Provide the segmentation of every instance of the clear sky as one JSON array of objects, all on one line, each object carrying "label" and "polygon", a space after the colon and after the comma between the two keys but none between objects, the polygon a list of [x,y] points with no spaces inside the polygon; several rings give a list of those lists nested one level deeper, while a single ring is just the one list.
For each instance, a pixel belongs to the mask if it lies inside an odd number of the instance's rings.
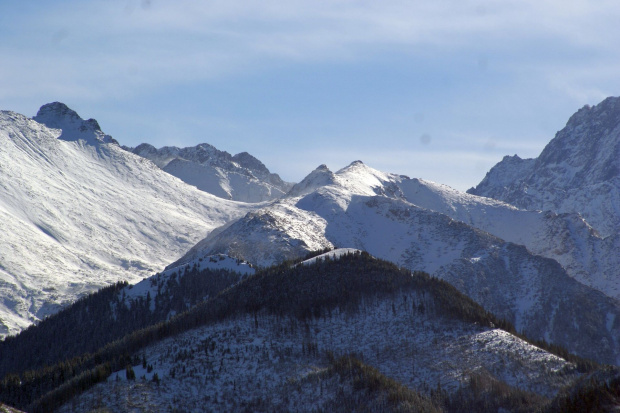
[{"label": "clear sky", "polygon": [[103,130],[125,145],[192,146],[204,141],[233,154],[247,150],[288,181],[298,181],[323,162],[335,171],[358,159],[377,169],[435,181],[463,190],[477,184],[504,155],[535,157],[578,108],[620,93],[620,2],[616,0],[506,0],[454,1],[242,0],[99,0],[1,0],[0,5],[0,108],[34,116],[42,104],[61,100],[85,118],[97,118]]}]

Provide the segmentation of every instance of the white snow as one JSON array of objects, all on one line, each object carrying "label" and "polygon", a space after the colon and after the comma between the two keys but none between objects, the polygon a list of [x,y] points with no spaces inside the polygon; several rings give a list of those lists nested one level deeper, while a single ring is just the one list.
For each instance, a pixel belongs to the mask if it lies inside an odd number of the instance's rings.
[{"label": "white snow", "polygon": [[266,201],[282,197],[293,185],[283,181],[275,174],[270,173],[262,163],[247,153],[238,154],[233,157],[227,152],[218,150],[211,145],[203,143],[196,146],[187,148],[165,147],[158,149],[148,144],[142,144],[135,148],[127,148],[132,152],[151,160],[164,170],[191,185],[222,198],[254,203]]},{"label": "white snow", "polygon": [[132,283],[163,269],[216,227],[253,209],[255,205],[223,200],[200,191],[165,173],[151,162],[123,150],[89,123],[83,128],[79,128],[80,119],[58,120],[57,126],[66,127],[67,131],[49,128],[20,114],[3,111],[0,115],[0,257],[0,337],[16,333],[87,293],[123,279]]},{"label": "white snow", "polygon": [[333,250],[326,253],[321,254],[315,257],[305,260],[300,263],[303,265],[310,265],[322,260],[329,259],[338,259],[344,255],[358,253],[362,252],[360,250],[352,248],[338,248]]}]

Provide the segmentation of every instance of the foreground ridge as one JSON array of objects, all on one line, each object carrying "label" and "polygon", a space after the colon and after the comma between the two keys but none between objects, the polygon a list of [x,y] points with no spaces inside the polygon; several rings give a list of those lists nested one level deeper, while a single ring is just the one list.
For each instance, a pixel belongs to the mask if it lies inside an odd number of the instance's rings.
[{"label": "foreground ridge", "polygon": [[[145,409],[152,403],[174,403],[174,395],[201,382],[208,394],[220,396],[208,400],[183,392],[186,408],[199,401],[215,408],[234,409],[256,402],[259,410],[270,410],[275,407],[292,409],[301,399],[286,402],[276,389],[291,378],[305,389],[299,397],[318,397],[319,392],[326,391],[325,404],[335,397],[333,383],[322,391],[308,366],[329,366],[326,350],[336,354],[358,354],[363,363],[375,366],[380,372],[426,395],[439,384],[449,394],[456,394],[460,385],[468,382],[470,368],[482,366],[498,381],[510,380],[511,385],[546,399],[579,375],[578,369],[596,366],[575,359],[575,364],[530,345],[496,326],[510,327],[446,283],[422,273],[413,273],[360,252],[340,254],[331,259],[329,253],[307,265],[288,263],[261,271],[168,321],[133,333],[93,354],[74,359],[72,370],[76,379],[51,391],[28,409],[34,411],[47,411],[114,373],[101,387],[113,386],[99,394],[119,395],[139,384],[124,377],[128,366],[148,383]],[[57,377],[54,369],[67,370],[67,363],[29,376],[34,382],[21,381],[20,389],[41,388],[37,381]],[[14,394],[12,379],[4,379],[2,395]],[[105,402],[120,412],[126,409],[111,399]],[[73,403],[88,403],[90,396],[86,394]],[[259,393],[246,392],[254,387]],[[234,389],[245,389],[243,395]]]}]

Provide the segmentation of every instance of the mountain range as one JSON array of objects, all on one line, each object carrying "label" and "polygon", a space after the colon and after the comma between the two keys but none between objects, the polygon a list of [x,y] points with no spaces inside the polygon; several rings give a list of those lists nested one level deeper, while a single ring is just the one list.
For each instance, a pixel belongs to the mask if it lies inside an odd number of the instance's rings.
[{"label": "mountain range", "polygon": [[[99,402],[126,411],[137,384],[112,367],[129,363],[149,382],[142,407],[178,403],[190,411],[203,403],[213,409],[294,410],[306,405],[331,411],[337,405],[357,407],[365,400],[381,411],[387,392],[396,389],[429,410],[454,411],[452,404],[481,402],[462,393],[482,380],[487,391],[501,389],[516,399],[521,392],[536,410],[568,403],[575,393],[594,389],[575,384],[592,374],[591,383],[614,381],[616,376],[569,358],[569,353],[600,363],[620,366],[620,167],[620,98],[608,98],[597,105],[580,109],[535,160],[507,156],[466,194],[440,184],[376,170],[358,160],[334,172],[322,164],[297,184],[287,183],[247,152],[233,156],[206,143],[188,148],[125,147],[103,132],[95,119],[84,120],[61,102],[44,105],[33,119],[8,111],[0,111],[0,335],[15,334],[33,324],[26,332],[46,343],[46,319],[63,326],[53,340],[69,340],[77,334],[60,310],[73,311],[79,319],[104,317],[111,333],[83,346],[59,346],[49,363],[78,356],[73,375],[90,369],[108,380],[71,403],[92,410],[95,391],[118,395]],[[158,360],[154,369],[142,371],[132,360],[113,358],[97,366],[81,353],[96,354],[100,363],[116,347],[146,333],[149,338],[128,352]],[[105,314],[89,314],[69,305],[92,291],[121,281],[136,285],[118,284],[104,295]],[[387,385],[364,400],[355,387],[369,384],[349,381],[352,366]],[[46,358],[21,355],[12,366],[0,362],[3,374],[17,367],[41,369]],[[0,346],[0,358],[16,357],[20,335]],[[35,403],[37,407],[68,397],[58,388]],[[17,394],[17,407],[29,406],[6,375],[2,386]],[[348,310],[357,281],[350,274],[370,283],[355,294],[355,311]],[[313,261],[298,264],[306,254],[340,248]],[[461,304],[457,313],[446,313],[447,295]],[[239,399],[238,387],[258,389]],[[336,381],[346,382],[345,393],[334,392]],[[190,319],[197,331],[178,327]],[[209,401],[197,388],[209,388]],[[126,328],[113,327],[123,319]],[[227,308],[223,313],[206,308]]]},{"label": "mountain range", "polygon": [[276,174],[270,172],[263,163],[248,153],[244,152],[232,156],[228,153],[217,149],[211,145],[203,143],[193,147],[182,148],[172,147],[165,147],[158,149],[149,144],[144,143],[134,148],[123,147],[127,150],[152,161],[166,172],[201,190],[226,199],[253,203],[271,200],[284,196],[291,187],[291,183],[285,182]]},{"label": "mountain range", "polygon": [[[508,320],[531,337],[557,343],[582,356],[613,364],[620,363],[620,329],[614,324],[620,314],[620,304],[618,300],[576,280],[555,260],[535,254],[527,248],[489,233],[507,234],[506,238],[531,242],[537,250],[559,255],[558,244],[577,245],[584,242],[583,233],[596,242],[603,243],[578,216],[523,211],[497,201],[458,193],[448,188],[398,175],[382,173],[357,161],[335,173],[322,165],[292,189],[288,196],[217,229],[191,249],[183,258],[169,266],[188,265],[213,254],[228,254],[264,266],[305,255],[309,251],[330,247],[353,247],[410,269],[423,271],[447,281],[497,315]],[[616,262],[619,257],[610,250],[597,250],[599,262]],[[571,257],[583,254],[571,248]]]}]

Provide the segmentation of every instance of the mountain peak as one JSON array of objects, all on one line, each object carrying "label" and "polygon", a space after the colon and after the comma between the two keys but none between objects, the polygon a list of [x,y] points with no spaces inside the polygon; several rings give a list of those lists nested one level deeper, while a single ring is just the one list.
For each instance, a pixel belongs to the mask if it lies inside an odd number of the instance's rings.
[{"label": "mountain peak", "polygon": [[69,108],[66,104],[59,102],[53,102],[41,106],[37,114],[33,119],[52,128],[61,128],[61,124],[69,122],[80,122],[84,120],[73,110]]},{"label": "mountain peak", "polygon": [[617,209],[617,199],[620,189],[620,97],[609,97],[594,106],[586,105],[571,116],[566,125],[545,147],[538,158],[531,160],[522,160],[516,157],[505,158],[493,168],[479,185],[468,192],[498,199],[524,209],[543,210],[551,210],[557,212],[580,212],[591,225],[604,235],[615,234],[620,223],[620,215]]},{"label": "mountain peak", "polygon": [[320,187],[333,184],[336,182],[335,175],[325,164],[321,164],[300,182],[292,187],[288,194],[290,196],[298,196],[307,194]]},{"label": "mountain peak", "polygon": [[546,146],[537,160],[536,169],[540,172],[544,169],[553,170],[552,179],[548,180],[547,184],[565,189],[607,181],[620,176],[620,170],[617,159],[620,148],[620,98],[610,97],[593,107],[585,106],[575,113],[569,120],[565,128],[558,132],[553,140]]},{"label": "mountain peak", "polygon": [[365,164],[360,160],[355,160],[348,165],[339,170],[338,173],[345,171],[353,171],[370,169],[374,169]]},{"label": "mountain peak", "polygon": [[571,116],[566,124],[566,128],[572,129],[584,124],[594,123],[598,126],[611,130],[620,123],[620,97],[610,96],[595,106],[585,105]]},{"label": "mountain peak", "polygon": [[39,110],[37,116],[44,113],[53,112],[64,114],[71,114],[77,116],[77,113],[71,109],[65,104],[61,102],[56,101],[43,105]]},{"label": "mountain peak", "polygon": [[84,140],[90,143],[98,142],[119,144],[112,137],[103,133],[98,122],[91,118],[87,120],[82,119],[77,113],[62,102],[52,102],[42,106],[33,120],[50,128],[57,129],[61,129],[62,133],[58,139],[69,141]]},{"label": "mountain peak", "polygon": [[266,166],[258,159],[247,152],[242,152],[233,156],[232,160],[236,162],[241,166],[246,168],[252,171],[255,175],[259,175],[259,177],[267,177],[270,173]]}]

